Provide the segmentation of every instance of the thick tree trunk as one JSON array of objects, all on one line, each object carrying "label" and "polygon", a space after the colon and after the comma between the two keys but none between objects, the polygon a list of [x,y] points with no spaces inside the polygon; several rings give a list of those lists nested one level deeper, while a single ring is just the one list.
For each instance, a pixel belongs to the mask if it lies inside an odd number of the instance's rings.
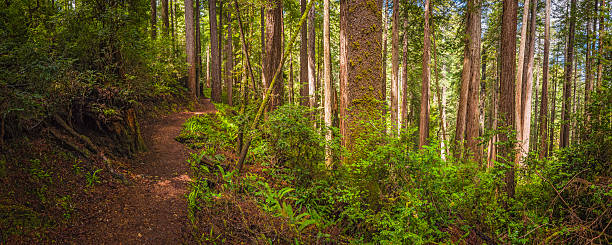
[{"label": "thick tree trunk", "polygon": [[333,158],[332,151],[329,145],[332,139],[332,133],[331,129],[332,125],[332,95],[331,66],[330,43],[330,0],[324,0],[324,4],[323,31],[323,53],[324,57],[323,61],[324,65],[323,77],[324,83],[324,118],[326,129],[325,128],[326,136],[326,140],[329,144],[326,144],[326,166],[331,169]]},{"label": "thick tree trunk", "polygon": [[571,107],[572,77],[574,45],[575,22],[576,14],[576,0],[571,0],[570,5],[570,15],[568,37],[567,53],[567,57],[565,57],[565,76],[563,97],[561,130],[560,135],[560,148],[564,148],[569,146],[570,132],[570,113]]},{"label": "thick tree trunk", "polygon": [[161,0],[162,4],[162,12],[161,16],[163,25],[163,34],[166,38],[169,34],[169,25],[168,4],[168,0]]},{"label": "thick tree trunk", "polygon": [[188,87],[191,99],[196,99],[196,77],[197,73],[196,50],[195,34],[196,34],[194,29],[195,25],[194,20],[194,13],[193,0],[185,0],[185,28],[186,49],[187,63],[189,64],[188,73]]},{"label": "thick tree trunk", "polygon": [[[518,0],[503,0],[502,24],[501,33],[501,61],[500,92],[498,130],[504,128],[512,130],[515,129],[515,86],[514,82],[516,78],[515,70],[516,66],[516,37]],[[515,168],[513,164],[514,155],[513,151],[515,147],[511,144],[504,144],[499,146],[499,160],[510,166],[507,170],[504,178],[506,185],[505,190],[509,198],[513,198],[515,193]],[[500,142],[511,142],[514,140],[509,138],[508,132],[502,132],[498,135]]]},{"label": "thick tree trunk", "polygon": [[[354,143],[359,139],[365,139],[368,134],[375,134],[384,130],[378,122],[382,116],[382,106],[380,102],[382,98],[382,76],[381,72],[382,62],[382,47],[381,43],[382,35],[380,12],[372,10],[369,5],[361,2],[340,1],[340,91],[341,96],[340,114],[341,122],[340,129],[343,136],[342,143],[349,152],[355,152]],[[374,9],[381,9],[383,0],[372,0]],[[352,157],[343,161],[350,162]],[[353,43],[359,43],[358,47]]]},{"label": "thick tree trunk", "polygon": [[[316,92],[316,84],[315,59],[316,55],[315,50],[315,40],[316,42],[314,19],[315,15],[314,10],[316,9],[312,8],[309,13],[308,24],[308,99],[310,108],[316,108],[317,106],[315,94]],[[314,119],[314,113],[313,116]]]},{"label": "thick tree trunk", "polygon": [[[421,105],[419,121],[419,148],[423,148],[423,146],[427,144],[427,139],[429,136],[429,95],[430,73],[430,51],[431,41],[430,37],[429,16],[429,9],[430,5],[429,0],[425,0],[424,9],[424,41],[422,62],[421,101]],[[395,40],[395,33],[394,38]]]},{"label": "thick tree trunk", "polygon": [[218,103],[221,102],[221,73],[220,50],[220,43],[219,39],[217,26],[216,7],[216,0],[209,0],[209,18],[210,32],[211,54],[211,100]]},{"label": "thick tree trunk", "polygon": [[[392,57],[391,82],[390,101],[391,105],[390,108],[392,136],[397,135],[398,130],[398,89],[399,51],[399,7],[399,0],[393,0],[392,27]],[[426,0],[425,14],[425,18],[429,17],[428,16],[427,7],[428,0]],[[425,22],[425,29],[428,28],[428,20],[426,18]],[[426,29],[425,34],[425,39],[428,39],[428,30]],[[425,55],[423,58],[425,63]],[[427,80],[429,77],[427,74]],[[424,46],[424,51],[426,49]],[[429,70],[427,67],[427,72]],[[424,71],[425,74],[425,68]]]},{"label": "thick tree trunk", "polygon": [[[308,81],[308,37],[307,32],[308,34],[308,28],[301,28],[300,57],[300,104],[303,106],[308,106],[309,102],[308,97],[309,92]],[[301,13],[303,14],[305,10],[307,4],[307,0],[301,0]]]},{"label": "thick tree trunk", "polygon": [[524,69],[521,97],[521,122],[520,126],[521,128],[520,132],[521,132],[520,138],[518,138],[519,145],[521,146],[517,162],[522,163],[524,158],[526,157],[529,151],[531,122],[532,99],[534,56],[535,58],[536,25],[537,1],[534,1],[531,7],[531,15],[529,25],[529,35],[525,54],[526,62],[524,65]]},{"label": "thick tree trunk", "polygon": [[[268,0],[265,13],[266,25],[265,31],[266,35],[265,48],[264,77],[266,88],[269,81],[270,83],[281,60],[282,50],[282,0]],[[274,110],[283,103],[283,90],[284,86],[282,76],[280,76],[274,85],[268,110],[270,111]]]},{"label": "thick tree trunk", "polygon": [[545,19],[545,33],[543,61],[542,80],[541,99],[540,114],[540,133],[540,147],[539,158],[542,159],[548,156],[547,134],[547,130],[548,94],[548,85],[549,63],[550,37],[550,24],[551,4],[551,0],[546,0]]},{"label": "thick tree trunk", "polygon": [[231,12],[227,11],[227,26],[226,57],[226,76],[225,80],[227,100],[228,105],[233,106],[233,90],[234,78],[233,71],[234,67],[232,39],[233,34],[232,33],[231,16]]},{"label": "thick tree trunk", "polygon": [[[152,0],[150,1],[151,13],[150,19],[151,29],[151,39],[156,39],[156,35],[157,27],[156,28],[157,22],[157,4],[156,0]],[[192,9],[193,11],[193,6]]]}]

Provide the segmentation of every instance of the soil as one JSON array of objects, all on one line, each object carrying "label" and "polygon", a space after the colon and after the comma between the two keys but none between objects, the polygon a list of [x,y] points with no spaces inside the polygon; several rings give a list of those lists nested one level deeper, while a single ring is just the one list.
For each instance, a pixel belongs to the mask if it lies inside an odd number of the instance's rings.
[{"label": "soil", "polygon": [[62,232],[60,240],[65,240],[61,243],[84,244],[186,244],[193,243],[191,237],[191,226],[187,216],[187,201],[185,196],[188,192],[190,181],[190,170],[187,160],[190,150],[174,139],[179,133],[185,120],[196,114],[215,112],[214,105],[207,100],[202,100],[194,110],[174,113],[169,115],[142,123],[143,136],[148,148],[146,152],[125,160],[123,171],[126,175],[129,183],[125,184],[118,181],[109,181],[101,183],[91,191],[88,207],[83,207],[78,211],[83,217],[78,218],[78,223]]}]

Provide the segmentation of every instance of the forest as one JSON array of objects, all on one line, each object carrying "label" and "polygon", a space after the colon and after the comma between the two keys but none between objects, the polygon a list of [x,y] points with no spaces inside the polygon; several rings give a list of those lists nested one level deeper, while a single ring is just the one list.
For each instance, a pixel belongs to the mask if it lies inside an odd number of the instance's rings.
[{"label": "forest", "polygon": [[134,0],[0,0],[0,244],[602,244],[612,244],[612,46],[610,1],[600,0]]}]

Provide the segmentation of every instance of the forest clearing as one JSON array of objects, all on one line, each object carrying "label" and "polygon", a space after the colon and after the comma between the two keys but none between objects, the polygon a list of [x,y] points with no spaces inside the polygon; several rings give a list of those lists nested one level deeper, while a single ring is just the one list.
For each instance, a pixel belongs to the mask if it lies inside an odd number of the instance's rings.
[{"label": "forest clearing", "polygon": [[210,0],[0,0],[0,244],[612,244],[612,39],[610,33],[610,2],[604,0]]}]

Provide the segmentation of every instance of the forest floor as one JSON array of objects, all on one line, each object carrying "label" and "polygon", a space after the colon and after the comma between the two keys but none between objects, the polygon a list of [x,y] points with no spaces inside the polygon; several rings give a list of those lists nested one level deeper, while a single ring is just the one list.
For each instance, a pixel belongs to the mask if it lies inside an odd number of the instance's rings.
[{"label": "forest floor", "polygon": [[202,100],[194,109],[186,112],[178,112],[142,123],[142,133],[149,150],[129,159],[125,159],[127,167],[128,185],[115,182],[107,182],[98,186],[95,190],[94,200],[79,212],[86,218],[80,220],[78,225],[72,226],[68,231],[62,232],[66,237],[62,238],[71,243],[82,244],[182,244],[191,242],[190,224],[187,215],[188,210],[186,197],[191,179],[189,175],[190,170],[187,160],[190,150],[184,145],[174,140],[179,133],[185,120],[196,114],[211,113],[215,112],[214,105],[208,100]]}]

